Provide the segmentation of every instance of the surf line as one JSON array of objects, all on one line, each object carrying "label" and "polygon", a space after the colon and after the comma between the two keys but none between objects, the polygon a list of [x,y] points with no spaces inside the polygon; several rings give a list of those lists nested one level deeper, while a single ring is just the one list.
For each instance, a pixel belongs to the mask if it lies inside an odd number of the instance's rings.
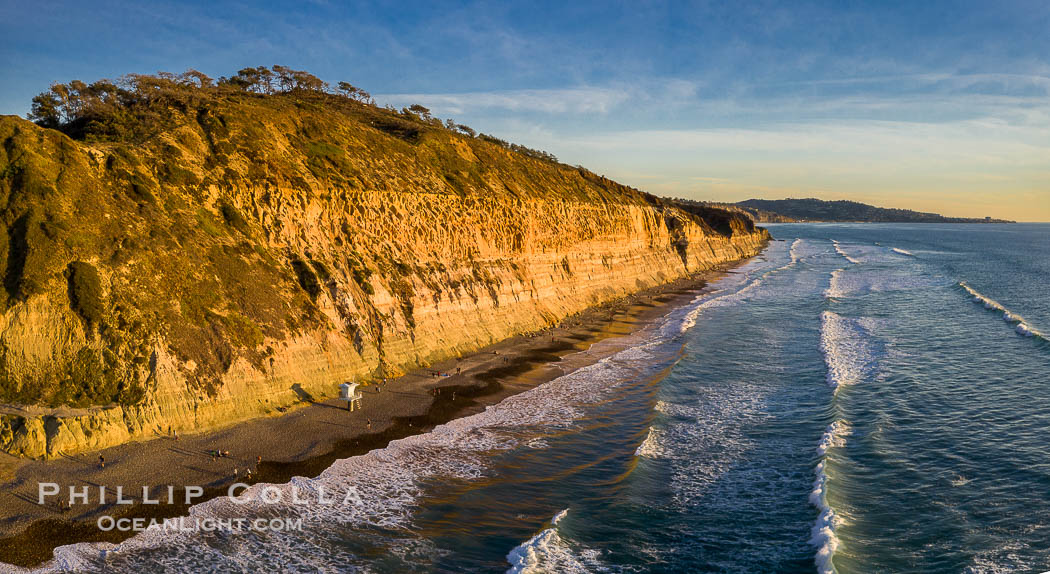
[{"label": "surf line", "polygon": [[559,530],[559,524],[568,513],[569,509],[564,509],[557,513],[550,522],[550,526],[509,552],[506,558],[511,567],[505,573],[510,574],[524,574],[553,571],[580,572],[607,571],[606,566],[598,562],[595,551],[584,547],[577,548],[562,536]]},{"label": "surf line", "polygon": [[[768,277],[790,268],[798,262],[792,253],[790,262],[774,268],[763,271],[761,269],[745,272],[745,282],[734,290],[727,292],[727,289],[720,289],[699,295],[693,302],[696,306],[683,319],[679,331],[683,333],[695,326],[696,322],[703,311],[710,308],[723,306],[730,302],[739,302],[745,300],[748,293],[763,284]],[[793,249],[801,239],[796,239],[791,248]]]},{"label": "surf line", "polygon": [[810,542],[817,550],[814,558],[817,571],[822,574],[834,574],[836,570],[833,563],[834,554],[841,544],[836,532],[837,528],[843,523],[843,519],[834,511],[828,500],[828,491],[830,480],[827,470],[830,451],[835,448],[845,447],[846,437],[852,432],[849,424],[843,420],[837,420],[826,428],[817,449],[820,460],[815,469],[815,479],[808,500],[820,512],[811,532]]},{"label": "surf line", "polygon": [[843,257],[848,261],[853,264],[860,264],[860,261],[850,256],[844,251],[842,249],[839,241],[832,239],[833,246],[836,252]]},{"label": "surf line", "polygon": [[798,263],[802,258],[797,254],[796,250],[802,242],[802,238],[796,238],[792,243],[790,247],[789,252],[791,260],[787,267]]},{"label": "surf line", "polygon": [[[829,466],[834,451],[845,447],[847,438],[852,431],[848,421],[839,418],[827,426],[817,446],[819,461],[814,470],[815,477],[808,501],[819,513],[811,530],[810,544],[816,548],[814,560],[817,571],[822,574],[836,574],[833,560],[836,551],[841,545],[837,530],[845,521],[835,510],[828,499],[828,495],[832,477]],[[834,402],[840,388],[860,381],[872,366],[872,359],[866,345],[856,344],[866,333],[856,320],[844,317],[830,311],[824,311],[821,315],[820,347],[825,361],[826,371],[826,381],[832,389],[832,407],[838,409]]]},{"label": "surf line", "polygon": [[840,268],[831,272],[828,288],[823,293],[825,298],[832,299],[842,298],[844,295],[844,291],[840,288],[839,283],[842,275],[846,270],[846,268]]},{"label": "surf line", "polygon": [[1022,316],[1012,311],[993,299],[982,294],[971,287],[965,281],[961,281],[957,284],[971,295],[974,302],[982,304],[985,308],[1000,314],[1003,320],[1007,323],[1013,325],[1016,333],[1026,337],[1036,337],[1047,341],[1048,339],[1046,335],[1030,326]]}]

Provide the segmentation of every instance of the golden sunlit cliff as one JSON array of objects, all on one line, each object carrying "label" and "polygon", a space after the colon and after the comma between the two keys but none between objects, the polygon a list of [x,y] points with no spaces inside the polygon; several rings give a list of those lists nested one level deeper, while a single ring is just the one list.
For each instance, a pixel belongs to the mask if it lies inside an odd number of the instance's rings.
[{"label": "golden sunlit cliff", "polygon": [[[72,137],[16,117],[0,117],[0,217],[0,270],[4,270],[0,330],[0,449],[30,457],[56,456],[177,431],[196,432],[266,415],[307,399],[331,397],[345,379],[371,380],[467,352],[515,334],[543,328],[591,305],[757,253],[769,236],[744,216],[712,209],[688,210],[591,173],[444,126],[424,116],[387,110],[337,95],[305,92],[262,94],[217,90],[202,96],[151,103],[161,121],[123,137]],[[121,125],[146,120],[129,115]]]}]

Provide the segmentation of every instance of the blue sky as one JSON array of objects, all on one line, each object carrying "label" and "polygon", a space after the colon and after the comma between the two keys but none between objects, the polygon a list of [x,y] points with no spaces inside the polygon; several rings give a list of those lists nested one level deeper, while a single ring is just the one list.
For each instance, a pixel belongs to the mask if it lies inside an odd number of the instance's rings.
[{"label": "blue sky", "polygon": [[25,114],[30,98],[53,82],[195,68],[214,76],[227,75],[244,66],[279,64],[308,70],[331,82],[347,80],[372,92],[382,104],[424,103],[436,113],[501,137],[553,152],[562,159],[661,195],[732,201],[754,197],[804,197],[842,198],[959,215],[1050,221],[1050,3],[1044,1],[986,2],[803,2],[447,3],[306,1],[283,3],[211,2],[0,2],[0,113]]}]

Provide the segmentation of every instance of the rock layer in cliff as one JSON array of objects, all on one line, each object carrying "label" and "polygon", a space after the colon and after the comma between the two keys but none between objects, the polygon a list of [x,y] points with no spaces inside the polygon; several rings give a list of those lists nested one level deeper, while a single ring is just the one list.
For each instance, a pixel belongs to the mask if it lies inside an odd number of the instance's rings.
[{"label": "rock layer in cliff", "polygon": [[385,377],[549,325],[590,305],[758,252],[768,235],[738,213],[684,209],[550,157],[446,127],[423,114],[387,110],[343,96],[304,89],[262,95],[222,86],[182,87],[142,104],[116,106],[114,125],[77,125],[71,136],[15,117],[0,117],[0,259],[4,282],[0,309],[0,448],[34,458],[94,449],[177,430],[199,431],[282,410],[295,403],[333,395],[343,380]]}]

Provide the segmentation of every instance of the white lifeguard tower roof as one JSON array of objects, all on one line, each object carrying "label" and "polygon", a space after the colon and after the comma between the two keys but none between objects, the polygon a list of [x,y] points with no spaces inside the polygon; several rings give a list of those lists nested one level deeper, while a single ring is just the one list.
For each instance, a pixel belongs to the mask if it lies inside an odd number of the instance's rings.
[{"label": "white lifeguard tower roof", "polygon": [[345,400],[347,399],[356,398],[355,395],[357,395],[356,390],[359,384],[355,382],[345,382],[340,385],[340,398]]}]

